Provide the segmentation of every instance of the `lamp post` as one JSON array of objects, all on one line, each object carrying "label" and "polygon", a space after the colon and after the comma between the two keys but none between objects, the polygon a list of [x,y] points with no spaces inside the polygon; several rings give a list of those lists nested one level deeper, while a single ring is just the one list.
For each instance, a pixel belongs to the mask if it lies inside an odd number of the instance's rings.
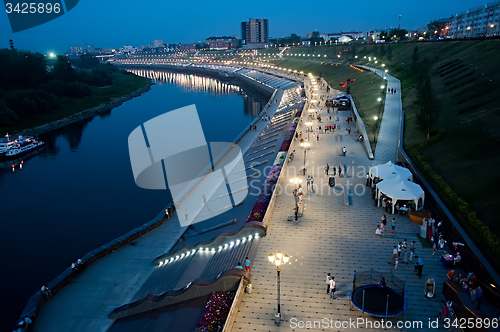
[{"label": "lamp post", "polygon": [[275,324],[279,326],[281,324],[281,320],[284,320],[284,316],[282,316],[280,308],[280,268],[281,264],[287,264],[290,258],[287,254],[283,254],[280,250],[275,254],[271,253],[268,257],[270,263],[276,265],[277,269],[277,313],[275,317]]},{"label": "lamp post", "polygon": [[299,195],[297,191],[298,187],[299,184],[302,183],[302,179],[297,177],[293,178],[291,178],[290,181],[293,184],[295,184],[294,196],[295,206],[295,221],[299,220],[298,219],[298,207]]},{"label": "lamp post", "polygon": [[304,143],[300,143],[300,145],[304,150],[304,162],[303,173],[305,176],[306,172],[306,152],[307,148],[311,145],[310,144],[309,142],[302,142]]},{"label": "lamp post", "polygon": [[312,129],[312,124],[314,124],[310,121],[306,121],[308,122],[305,122],[306,127],[311,127],[310,129],[308,128],[307,133],[308,131],[308,142],[309,140],[309,133]]}]

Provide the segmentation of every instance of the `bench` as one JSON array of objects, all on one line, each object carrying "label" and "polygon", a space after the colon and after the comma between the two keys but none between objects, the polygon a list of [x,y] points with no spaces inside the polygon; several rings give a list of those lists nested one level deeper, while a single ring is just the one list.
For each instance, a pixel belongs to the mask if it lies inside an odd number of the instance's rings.
[{"label": "bench", "polygon": [[340,146],[337,146],[338,154],[339,156],[343,156],[342,150],[341,150]]},{"label": "bench", "polygon": [[337,141],[341,141],[342,139],[342,138],[341,134],[337,134]]},{"label": "bench", "polygon": [[349,192],[350,192],[348,188],[344,188],[344,196],[343,194],[344,200],[344,204],[345,206],[349,206],[350,205],[349,198]]}]

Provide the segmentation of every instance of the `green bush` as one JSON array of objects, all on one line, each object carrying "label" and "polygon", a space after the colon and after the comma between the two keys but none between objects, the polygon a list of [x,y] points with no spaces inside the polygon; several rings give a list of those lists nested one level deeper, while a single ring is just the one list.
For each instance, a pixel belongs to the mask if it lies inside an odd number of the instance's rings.
[{"label": "green bush", "polygon": [[434,181],[438,187],[450,200],[454,209],[460,213],[460,214],[468,224],[482,239],[487,248],[493,252],[494,256],[498,259],[500,259],[500,240],[497,235],[492,232],[477,216],[475,212],[471,209],[469,204],[456,193],[444,180],[441,176],[436,173],[430,165],[420,153],[421,150],[426,148],[442,139],[445,135],[445,131],[441,128],[436,135],[427,141],[410,150],[412,157],[422,169],[426,177]]}]

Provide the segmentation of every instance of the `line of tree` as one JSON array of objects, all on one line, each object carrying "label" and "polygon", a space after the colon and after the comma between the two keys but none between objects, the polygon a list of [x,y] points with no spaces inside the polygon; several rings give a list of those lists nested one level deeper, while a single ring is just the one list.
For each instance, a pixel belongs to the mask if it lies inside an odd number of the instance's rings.
[{"label": "line of tree", "polygon": [[0,49],[0,99],[0,127],[14,125],[32,116],[50,113],[60,108],[62,98],[83,98],[91,95],[90,86],[104,86],[112,84],[112,72],[119,70],[111,65],[99,64],[99,60],[91,55],[86,54],[81,56],[79,65],[84,69],[75,69],[64,56],[58,56],[53,65],[49,65],[44,55],[15,49]]}]

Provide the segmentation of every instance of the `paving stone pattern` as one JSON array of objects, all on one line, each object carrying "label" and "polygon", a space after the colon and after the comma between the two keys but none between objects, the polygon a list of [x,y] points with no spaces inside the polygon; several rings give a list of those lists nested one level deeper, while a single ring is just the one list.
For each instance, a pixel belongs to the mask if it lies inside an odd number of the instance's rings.
[{"label": "paving stone pattern", "polygon": [[[293,141],[292,148],[297,151],[295,159],[289,163],[281,183],[286,189],[279,194],[271,215],[267,236],[263,238],[252,266],[252,294],[245,294],[232,331],[287,331],[302,330],[291,326],[290,319],[295,318],[299,321],[320,321],[325,318],[335,321],[364,318],[372,322],[379,320],[352,308],[349,299],[349,285],[354,271],[367,271],[372,269],[388,273],[395,268],[387,262],[391,259],[393,246],[405,239],[410,243],[416,240],[416,254],[424,259],[423,277],[419,278],[414,271],[413,263],[400,265],[398,270],[394,271],[395,276],[408,281],[408,308],[405,314],[390,320],[395,325],[398,320],[423,322],[424,330],[428,330],[428,318],[435,319],[443,304],[442,283],[448,271],[441,266],[439,255],[433,256],[431,248],[423,248],[417,237],[419,225],[412,223],[408,217],[396,216],[396,234],[390,234],[390,227],[383,238],[374,236],[376,225],[380,223],[384,210],[374,206],[370,190],[365,185],[367,168],[373,164],[367,157],[360,143],[356,141],[356,132],[344,136],[345,119],[350,112],[338,112],[343,136],[341,143],[336,141],[336,133],[321,133],[319,142],[311,140],[311,146],[307,154],[308,172],[314,176],[314,191],[305,191],[304,202],[304,213],[298,224],[286,220],[292,212],[294,202],[289,178],[297,176],[298,170],[303,164],[303,155],[298,141]],[[290,264],[281,268],[281,312],[286,315],[280,327],[275,325],[273,316],[277,309],[277,288],[276,267],[268,262],[267,256],[280,250],[291,256]],[[339,178],[337,172],[335,189],[330,188],[323,168],[327,161],[331,166],[336,165],[350,166],[347,177]],[[326,292],[326,275],[329,271],[337,282],[336,299],[330,299]],[[424,298],[424,285],[426,278],[434,278],[436,282],[436,299]],[[351,196],[351,204],[345,207],[341,187],[349,185]],[[338,156],[336,149],[339,144],[347,149],[347,157]],[[344,328],[325,328],[317,325],[310,330],[353,330]],[[307,121],[308,112],[304,112],[303,119],[297,130],[305,132],[303,122]],[[397,331],[416,330],[411,328],[385,330]],[[317,120],[313,120],[313,129],[318,126]],[[333,121],[320,124],[336,123],[331,112]],[[390,226],[391,216],[387,214]],[[326,94],[324,89],[319,94]],[[304,178],[303,187],[307,186]],[[327,114],[323,109],[322,116]]]}]

